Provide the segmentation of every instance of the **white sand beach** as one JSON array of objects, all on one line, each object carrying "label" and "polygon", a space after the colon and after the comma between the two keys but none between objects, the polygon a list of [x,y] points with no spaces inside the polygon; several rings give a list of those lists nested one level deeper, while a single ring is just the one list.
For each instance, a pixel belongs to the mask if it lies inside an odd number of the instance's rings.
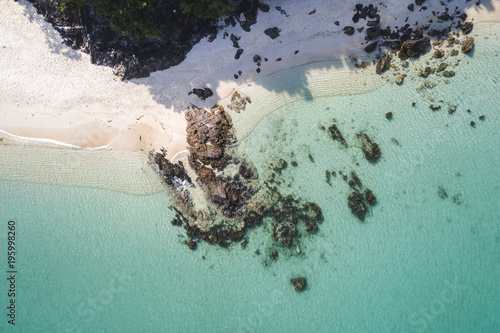
[{"label": "white sand beach", "polygon": [[[25,0],[18,2],[3,0],[0,21],[0,139],[5,144],[38,144],[88,148],[105,148],[122,151],[148,151],[165,147],[170,158],[187,149],[183,111],[191,104],[209,108],[218,103],[226,106],[233,91],[237,90],[252,98],[252,106],[242,113],[231,113],[237,136],[245,137],[260,120],[273,110],[295,99],[309,95],[313,96],[360,93],[374,89],[386,83],[374,72],[374,66],[353,70],[354,59],[373,60],[374,56],[369,56],[362,50],[365,45],[364,34],[345,35],[342,30],[346,26],[365,26],[365,21],[354,25],[351,19],[356,1],[332,1],[317,0],[305,2],[290,1],[261,1],[271,6],[269,13],[259,12],[256,25],[251,26],[251,32],[246,32],[238,25],[222,29],[214,41],[203,40],[188,53],[186,60],[179,65],[163,71],[152,73],[150,77],[123,81],[113,75],[111,68],[91,64],[89,55],[66,46],[57,31]],[[406,21],[411,25],[428,20],[432,17],[432,10],[442,8],[438,1],[426,1],[427,11],[413,12],[407,21],[409,1],[390,0],[378,5],[382,26],[403,26]],[[480,6],[461,0],[454,2],[466,9],[469,21],[500,21],[500,0],[484,1]],[[296,91],[282,91],[279,85],[290,76],[280,74],[286,69],[294,71],[298,78]],[[203,102],[194,95],[187,95],[191,88],[210,87],[215,94]],[[235,49],[228,38],[223,38],[224,32],[242,37],[239,43],[244,52],[239,60],[234,59]],[[263,31],[274,26],[281,28],[280,37],[272,40]],[[263,63],[259,74],[253,59],[254,54],[269,59]],[[274,9],[277,4],[286,11],[287,16]],[[238,79],[233,78],[238,71],[242,72]]]}]

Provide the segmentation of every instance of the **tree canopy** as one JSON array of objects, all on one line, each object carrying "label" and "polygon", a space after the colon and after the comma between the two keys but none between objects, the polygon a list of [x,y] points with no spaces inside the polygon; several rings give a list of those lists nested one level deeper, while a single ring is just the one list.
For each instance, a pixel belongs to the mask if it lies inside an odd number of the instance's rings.
[{"label": "tree canopy", "polygon": [[155,22],[154,17],[155,8],[169,6],[173,8],[178,8],[184,14],[206,19],[215,19],[230,14],[242,0],[154,0],[150,1],[138,0],[59,0],[61,10],[69,10],[74,11],[86,5],[92,5],[95,11],[108,19],[113,28],[126,34],[131,34],[138,38],[143,38],[158,37],[162,35],[163,28],[161,23]]}]

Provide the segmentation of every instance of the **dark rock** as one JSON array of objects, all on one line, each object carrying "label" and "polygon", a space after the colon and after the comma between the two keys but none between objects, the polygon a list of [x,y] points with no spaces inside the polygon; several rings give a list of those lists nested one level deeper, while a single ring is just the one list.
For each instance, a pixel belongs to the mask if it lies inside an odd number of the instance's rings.
[{"label": "dark rock", "polygon": [[334,24],[337,26],[341,25],[340,24],[340,22],[338,21],[334,21]]},{"label": "dark rock", "polygon": [[379,159],[381,154],[380,146],[376,143],[371,141],[371,140],[366,133],[361,132],[356,135],[361,139],[362,146],[362,150],[367,160],[372,163],[376,163]]},{"label": "dark rock", "polygon": [[468,53],[473,50],[474,44],[474,38],[472,37],[467,37],[462,43],[462,52],[464,53]]},{"label": "dark rock", "polygon": [[294,278],[290,279],[290,283],[294,286],[295,291],[300,292],[301,292],[305,290],[307,286],[307,282],[305,277],[297,277],[299,278]]},{"label": "dark rock", "polygon": [[359,13],[355,13],[353,17],[352,18],[353,23],[358,23],[360,18],[360,17]]},{"label": "dark rock", "polygon": [[398,54],[399,58],[404,59],[408,58],[409,57],[418,57],[422,54],[426,52],[427,49],[430,45],[430,40],[428,37],[424,37],[416,40],[408,40],[403,43],[400,50]]},{"label": "dark rock", "polygon": [[254,55],[253,58],[253,62],[256,63],[260,62],[261,61],[261,57],[258,55]]},{"label": "dark rock", "polygon": [[296,54],[300,53],[299,52],[299,50],[297,50],[293,53]]},{"label": "dark rock", "polygon": [[160,172],[165,182],[170,186],[174,186],[174,179],[176,178],[182,181],[187,181],[188,183],[192,183],[191,179],[188,175],[182,162],[174,164],[169,161],[166,157],[167,150],[163,149],[162,148],[161,152],[156,152],[151,154],[151,159],[154,164],[158,166]]},{"label": "dark rock", "polygon": [[421,28],[417,28],[413,33],[414,39],[419,39],[423,38],[423,30]]},{"label": "dark rock", "polygon": [[440,49],[436,49],[438,50],[435,50],[434,55],[435,58],[442,58],[445,54],[444,50]]},{"label": "dark rock", "polygon": [[438,19],[442,21],[446,21],[453,20],[453,17],[451,16],[446,12],[444,13],[442,13],[439,17],[438,15]]},{"label": "dark rock", "polygon": [[234,58],[237,60],[239,59],[244,51],[243,49],[238,49],[236,53]]},{"label": "dark rock", "polygon": [[355,10],[358,11],[362,11],[363,7],[364,7],[363,4],[356,4],[355,6]]},{"label": "dark rock", "polygon": [[412,2],[409,6],[408,4],[408,10],[412,11],[413,13],[414,9],[414,5]]},{"label": "dark rock", "polygon": [[468,34],[472,31],[473,27],[473,22],[463,22],[461,25],[461,29],[464,34]]},{"label": "dark rock", "polygon": [[432,29],[428,34],[430,35],[428,36],[435,37],[441,35],[441,31],[436,29]]},{"label": "dark rock", "polygon": [[233,45],[233,47],[239,49],[239,45],[238,41],[242,38],[241,37],[237,37],[233,34],[231,34],[230,39],[232,41]]},{"label": "dark rock", "polygon": [[270,11],[270,6],[266,4],[262,3],[259,2],[258,7],[262,12],[266,12],[266,13]]},{"label": "dark rock", "polygon": [[435,106],[437,105],[431,104],[429,107],[431,110],[436,111],[441,109],[441,106],[439,105]]},{"label": "dark rock", "polygon": [[415,4],[419,6],[420,6],[426,1],[424,0],[415,0]]},{"label": "dark rock", "polygon": [[381,34],[381,30],[379,26],[374,26],[376,27],[371,27],[366,29],[366,33],[368,38],[372,39],[379,36]]},{"label": "dark rock", "polygon": [[393,113],[391,112],[387,112],[385,115],[385,117],[389,120],[393,118]]},{"label": "dark rock", "polygon": [[476,124],[474,121],[471,121],[470,124],[473,128]]},{"label": "dark rock", "polygon": [[202,100],[204,101],[206,99],[212,96],[213,96],[213,91],[209,88],[194,88],[193,90],[188,93],[188,95],[193,94],[197,96]]},{"label": "dark rock", "polygon": [[360,27],[356,29],[360,34],[364,29],[364,27]]},{"label": "dark rock", "polygon": [[314,10],[308,13],[308,15],[312,15],[316,13],[316,12],[315,8]]},{"label": "dark rock", "polygon": [[449,114],[453,114],[456,110],[456,106],[454,105],[450,105],[448,111]]},{"label": "dark rock", "polygon": [[480,121],[481,120],[485,120],[485,116],[484,115],[480,115],[482,116],[479,116]]},{"label": "dark rock", "polygon": [[385,54],[385,55],[381,57],[376,66],[376,73],[379,74],[387,70],[390,66],[390,65],[392,58],[389,54]]},{"label": "dark rock", "polygon": [[453,71],[444,71],[443,74],[444,77],[453,77],[455,74],[455,72]]},{"label": "dark rock", "polygon": [[259,69],[258,67],[256,70],[257,73],[260,73],[261,71],[260,67]]},{"label": "dark rock", "polygon": [[197,248],[197,242],[193,241],[194,240],[189,240],[187,243],[187,244],[189,248],[189,249],[194,250]]},{"label": "dark rock", "polygon": [[391,32],[390,36],[389,34],[390,39],[400,39],[400,35],[399,32],[395,31],[396,32]]},{"label": "dark rock", "polygon": [[354,27],[350,26],[347,26],[343,28],[344,33],[347,35],[353,35],[355,31]]},{"label": "dark rock", "polygon": [[280,36],[281,29],[280,29],[276,27],[272,27],[274,28],[269,28],[264,31],[264,33],[270,37],[271,39],[275,39]]},{"label": "dark rock", "polygon": [[370,53],[376,50],[376,48],[378,44],[378,42],[374,42],[369,44],[364,48],[365,52]]}]

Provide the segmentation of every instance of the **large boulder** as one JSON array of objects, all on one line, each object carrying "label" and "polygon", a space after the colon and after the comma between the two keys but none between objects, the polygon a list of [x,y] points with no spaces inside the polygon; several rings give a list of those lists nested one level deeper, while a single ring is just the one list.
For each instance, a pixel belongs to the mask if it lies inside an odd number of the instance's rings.
[{"label": "large boulder", "polygon": [[430,45],[430,40],[427,36],[419,39],[413,40],[408,40],[403,43],[398,53],[398,58],[405,59],[409,57],[414,57],[414,58],[418,57],[422,54],[426,53],[427,49]]}]

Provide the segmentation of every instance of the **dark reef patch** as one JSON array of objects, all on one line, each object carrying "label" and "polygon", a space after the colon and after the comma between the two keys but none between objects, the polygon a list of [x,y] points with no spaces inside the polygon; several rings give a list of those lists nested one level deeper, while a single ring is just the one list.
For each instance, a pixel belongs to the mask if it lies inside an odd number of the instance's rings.
[{"label": "dark reef patch", "polygon": [[376,163],[379,159],[381,155],[381,151],[379,145],[376,143],[371,141],[371,140],[368,136],[368,135],[363,132],[359,132],[357,135],[359,139],[360,138],[362,146],[362,150],[367,160],[372,163]]}]

